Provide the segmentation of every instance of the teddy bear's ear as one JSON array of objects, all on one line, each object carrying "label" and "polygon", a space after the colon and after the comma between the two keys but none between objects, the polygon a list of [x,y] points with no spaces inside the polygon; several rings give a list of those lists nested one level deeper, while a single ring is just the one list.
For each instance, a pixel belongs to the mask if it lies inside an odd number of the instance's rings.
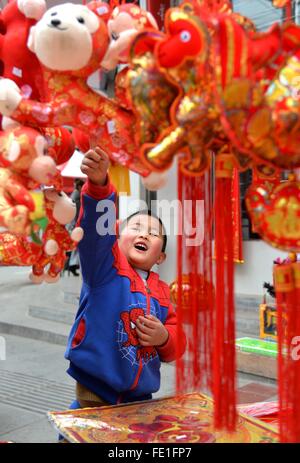
[{"label": "teddy bear's ear", "polygon": [[27,42],[27,46],[34,54],[35,52],[35,33],[36,27],[34,26],[33,25],[30,29],[30,30]]}]

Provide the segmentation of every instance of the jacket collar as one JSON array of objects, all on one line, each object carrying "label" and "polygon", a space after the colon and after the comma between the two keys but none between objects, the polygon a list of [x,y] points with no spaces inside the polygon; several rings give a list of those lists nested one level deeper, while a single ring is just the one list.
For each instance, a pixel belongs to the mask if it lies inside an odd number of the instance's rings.
[{"label": "jacket collar", "polygon": [[[140,292],[146,295],[146,288],[144,283],[141,277],[136,271],[128,262],[126,258],[119,248],[117,240],[112,248],[112,252],[114,257],[114,264],[113,264],[116,269],[118,274],[122,276],[128,277],[130,281],[130,288],[131,292]],[[156,272],[151,271],[147,279],[147,286],[150,291],[150,295],[155,298],[159,301],[161,305],[169,305],[169,298],[167,293],[162,286],[160,281],[159,276]]]}]

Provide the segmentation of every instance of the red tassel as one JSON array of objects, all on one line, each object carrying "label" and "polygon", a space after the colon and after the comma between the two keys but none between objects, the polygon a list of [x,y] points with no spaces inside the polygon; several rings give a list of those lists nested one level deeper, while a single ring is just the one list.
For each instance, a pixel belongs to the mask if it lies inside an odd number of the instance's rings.
[{"label": "red tassel", "polygon": [[227,154],[217,155],[216,164],[216,185],[215,208],[215,239],[216,261],[216,301],[214,321],[213,382],[213,393],[215,404],[215,426],[230,431],[235,431],[236,419],[235,378],[235,347],[234,292],[233,234],[232,209],[232,175],[233,169],[232,156]]},{"label": "red tassel", "polygon": [[[215,426],[234,432],[236,421],[235,392],[235,333],[234,310],[233,259],[232,189],[232,158],[229,154],[217,157],[217,185],[215,203],[215,215],[216,225],[215,232],[216,254],[216,291],[214,291],[212,271],[212,213],[210,172],[206,172],[203,177],[188,177],[179,172],[178,177],[178,197],[182,206],[179,216],[179,223],[182,227],[183,234],[178,236],[177,270],[178,280],[171,290],[176,292],[178,324],[183,324],[187,339],[187,347],[184,357],[177,358],[176,381],[178,394],[193,390],[212,391],[215,402]],[[193,246],[189,246],[188,241],[191,237],[186,228],[185,224],[190,224],[197,230],[204,227],[203,241],[196,241]],[[199,200],[203,200],[204,211],[203,215],[197,215]]]},{"label": "red tassel", "polygon": [[299,398],[300,392],[300,262],[292,262],[290,263],[278,264],[274,266],[274,278],[276,293],[277,309],[278,319],[277,323],[278,331],[278,373],[279,395],[279,414],[280,436],[281,442],[294,443],[300,442],[300,402]]},{"label": "red tassel", "polygon": [[211,390],[212,362],[211,316],[212,312],[214,293],[212,281],[211,227],[210,172],[206,172],[202,177],[192,177],[186,176],[178,172],[178,197],[181,207],[179,215],[179,232],[178,236],[177,269],[177,281],[174,287],[176,293],[178,325],[183,325],[187,340],[187,347],[184,356],[177,358],[176,367],[176,385],[178,394],[194,390]]}]

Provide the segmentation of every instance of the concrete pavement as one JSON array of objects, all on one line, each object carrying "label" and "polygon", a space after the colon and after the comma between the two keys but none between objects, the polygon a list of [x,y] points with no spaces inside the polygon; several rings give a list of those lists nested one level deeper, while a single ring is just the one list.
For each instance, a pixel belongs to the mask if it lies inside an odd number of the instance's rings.
[{"label": "concrete pavement", "polygon": [[[77,310],[79,292],[81,284],[80,278],[64,276],[56,285],[33,286],[28,280],[29,268],[0,267],[0,432],[0,440],[27,443],[55,443],[58,435],[47,420],[46,412],[50,410],[62,410],[67,408],[74,397],[74,381],[66,374],[67,362],[64,358],[65,345],[72,321]],[[248,375],[238,374],[239,402],[249,402],[274,399],[276,392],[274,381]],[[155,397],[171,396],[174,392],[175,367],[171,364],[163,364],[161,388]]]},{"label": "concrete pavement", "polygon": [[[80,278],[64,276],[57,284],[34,286],[28,280],[28,268],[0,267],[0,360],[0,374],[0,441],[9,440],[16,442],[34,442],[39,443],[56,442],[57,434],[47,420],[46,411],[66,409],[74,398],[74,381],[65,373],[69,363],[64,359],[64,354],[67,337],[78,306],[78,299],[81,283]],[[174,376],[175,370],[173,365],[163,365],[162,374],[162,388],[156,396],[172,395],[174,391]]]},{"label": "concrete pavement", "polygon": [[[68,408],[70,403],[74,400],[74,381],[65,373],[68,363],[64,358],[64,347],[62,346],[12,335],[3,335],[6,342],[6,361],[0,361],[0,441],[7,441],[33,443],[54,443],[57,439],[57,434],[45,415],[50,410],[63,410]],[[164,365],[162,375],[162,387],[157,396],[170,395],[174,392],[174,366]]]},{"label": "concrete pavement", "polygon": [[74,387],[72,379],[65,372],[67,364],[63,356],[65,347],[48,343],[5,334],[6,348],[6,360],[0,362],[0,441],[10,440],[14,442],[56,442],[56,433],[48,421],[46,416],[47,410],[66,409],[74,397]]}]

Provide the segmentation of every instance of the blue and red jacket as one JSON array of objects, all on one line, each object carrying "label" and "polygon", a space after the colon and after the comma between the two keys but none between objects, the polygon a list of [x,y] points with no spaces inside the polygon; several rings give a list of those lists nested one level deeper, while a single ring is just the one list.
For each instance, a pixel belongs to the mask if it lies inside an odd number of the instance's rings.
[{"label": "blue and red jacket", "polygon": [[[115,208],[104,209],[101,213],[96,211],[97,204],[99,209],[99,199],[115,201],[116,193],[113,186],[109,183],[103,187],[95,185],[88,181],[83,187],[79,224],[84,230],[84,237],[79,244],[79,249],[83,281],[78,310],[75,321],[70,333],[65,357],[71,362],[68,372],[73,378],[106,401],[112,404],[148,399],[160,388],[160,361],[173,361],[176,356],[177,328],[176,315],[171,304],[168,285],[160,280],[158,274],[150,272],[145,286],[144,282],[120,251],[115,232],[101,236],[97,233],[96,224],[103,214],[110,214],[110,223],[115,224]],[[162,347],[144,347],[139,344],[135,326],[136,318],[146,314],[152,314],[163,322],[169,334],[168,340]],[[185,350],[185,334],[180,333],[181,344],[177,351],[180,356]]]}]

